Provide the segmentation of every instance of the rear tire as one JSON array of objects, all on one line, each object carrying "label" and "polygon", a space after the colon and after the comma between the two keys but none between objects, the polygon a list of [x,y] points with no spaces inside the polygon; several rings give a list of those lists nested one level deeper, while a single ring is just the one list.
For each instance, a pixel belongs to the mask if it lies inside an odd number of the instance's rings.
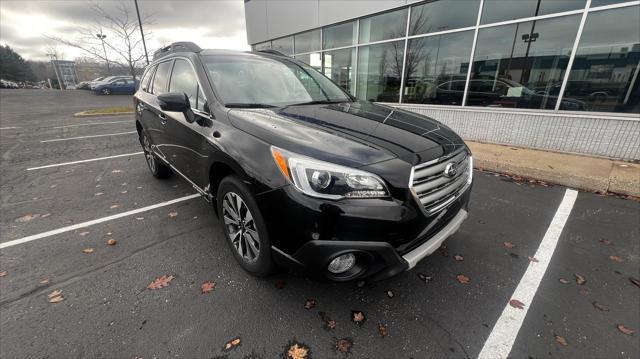
[{"label": "rear tire", "polygon": [[107,88],[104,89],[100,92],[104,95],[109,95],[111,94],[111,90]]},{"label": "rear tire", "polygon": [[172,173],[171,169],[160,161],[153,152],[151,146],[150,140],[143,130],[140,134],[140,142],[142,146],[147,164],[153,176],[157,178],[162,179],[170,177]]},{"label": "rear tire", "polygon": [[230,175],[222,180],[217,190],[217,206],[220,222],[228,244],[236,259],[245,270],[254,276],[263,277],[273,273],[276,268],[271,255],[271,246],[265,223],[251,190],[236,175]]}]

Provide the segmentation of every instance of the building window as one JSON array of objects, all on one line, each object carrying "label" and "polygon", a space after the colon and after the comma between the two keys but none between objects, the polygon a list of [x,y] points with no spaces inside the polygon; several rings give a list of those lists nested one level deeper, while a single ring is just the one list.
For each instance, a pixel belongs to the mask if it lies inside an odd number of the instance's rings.
[{"label": "building window", "polygon": [[319,53],[311,53],[307,54],[297,55],[295,57],[296,59],[305,63],[309,65],[315,69],[319,71],[322,71],[322,63],[321,54]]},{"label": "building window", "polygon": [[324,28],[322,33],[323,49],[328,49],[346,46],[354,45],[356,40],[356,24],[355,20],[350,22],[344,23],[331,26]]},{"label": "building window", "polygon": [[294,36],[295,40],[295,53],[303,53],[320,50],[321,49],[320,38],[320,30],[318,29],[310,31],[298,34]]},{"label": "building window", "polygon": [[357,75],[357,97],[366,100],[384,102],[398,102],[401,79],[404,47],[404,40],[360,47],[358,51]]},{"label": "building window", "polygon": [[549,14],[567,11],[584,9],[587,0],[485,0],[482,15],[481,23],[484,24],[523,18]]},{"label": "building window", "polygon": [[405,37],[406,31],[406,25],[408,9],[406,8],[400,10],[360,19],[359,39],[359,43],[366,43],[390,39]]},{"label": "building window", "polygon": [[[566,16],[481,29],[478,34],[470,84],[466,104],[472,106],[485,106],[521,108],[555,109],[558,90],[562,83],[581,17],[581,15]],[[577,109],[581,104],[571,100],[565,100],[562,107]]]},{"label": "building window", "polygon": [[339,50],[327,51],[322,54],[323,64],[323,73],[348,92],[353,93],[353,83],[355,63],[356,59],[355,54],[356,53],[355,48],[348,48]]},{"label": "building window", "polygon": [[269,41],[265,42],[264,42],[253,45],[253,50],[256,51],[266,50],[271,48],[271,42]]},{"label": "building window", "polygon": [[294,37],[290,36],[288,37],[272,40],[271,47],[272,45],[272,49],[280,52],[286,55],[293,55],[293,38]]},{"label": "building window", "polygon": [[459,28],[475,26],[477,19],[480,0],[441,0],[439,1],[431,2],[416,6],[411,8],[411,18],[409,30],[409,35],[417,35],[454,29]]},{"label": "building window", "polygon": [[410,40],[407,49],[403,98],[403,102],[412,103],[456,105],[462,105],[464,91],[469,64],[469,60],[473,39],[473,31],[461,32],[435,36],[417,38]]},{"label": "building window", "polygon": [[579,45],[566,87],[563,99],[574,99],[582,102],[586,105],[578,110],[619,112],[630,113],[640,113],[640,92],[639,88],[640,78],[638,74],[640,61],[640,6],[593,12],[589,14],[581,37]]}]

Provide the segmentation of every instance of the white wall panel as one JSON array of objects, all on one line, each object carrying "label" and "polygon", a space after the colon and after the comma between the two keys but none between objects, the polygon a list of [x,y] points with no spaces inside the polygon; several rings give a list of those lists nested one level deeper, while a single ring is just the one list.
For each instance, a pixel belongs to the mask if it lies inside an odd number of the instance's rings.
[{"label": "white wall panel", "polygon": [[268,35],[267,22],[267,1],[261,1],[253,0],[244,3],[247,35],[247,41],[250,45],[270,39]]},{"label": "white wall panel", "polygon": [[383,1],[377,0],[370,1],[346,0],[315,0],[320,2],[318,10],[319,18],[319,22],[321,26],[352,19],[377,12],[383,11],[401,6],[406,5],[406,0],[387,0]]},{"label": "white wall panel", "polygon": [[314,28],[319,27],[318,18],[318,1],[299,1],[277,0],[270,0],[267,2],[268,26],[268,32],[271,39],[284,36]]}]

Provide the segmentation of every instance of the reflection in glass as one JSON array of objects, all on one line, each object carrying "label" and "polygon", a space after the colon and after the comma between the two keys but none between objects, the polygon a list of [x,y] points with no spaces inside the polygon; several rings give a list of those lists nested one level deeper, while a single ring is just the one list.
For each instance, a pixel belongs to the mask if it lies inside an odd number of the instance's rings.
[{"label": "reflection in glass", "polygon": [[254,52],[255,51],[259,51],[269,49],[271,48],[271,42],[269,41],[265,42],[264,42],[253,45]]},{"label": "reflection in glass", "polygon": [[463,96],[473,38],[473,30],[457,33],[412,39],[408,44],[406,57],[403,102],[454,105],[461,105]]},{"label": "reflection in glass", "polygon": [[584,102],[587,106],[582,110],[593,111],[607,111],[631,113],[640,113],[640,96],[638,71],[640,70],[640,6],[593,12],[588,15],[563,98],[575,98]]},{"label": "reflection in glass", "polygon": [[322,69],[322,65],[321,54],[319,53],[309,53],[311,54],[296,55],[295,58],[309,65],[320,72]]},{"label": "reflection in glass", "polygon": [[592,0],[591,4],[591,8],[601,6],[614,4],[628,2],[633,1],[635,0]]},{"label": "reflection in glass", "polygon": [[354,45],[356,40],[356,24],[355,20],[350,22],[344,23],[331,26],[324,28],[322,33],[323,49],[328,49],[346,46]]},{"label": "reflection in glass", "polygon": [[542,15],[574,10],[584,9],[587,0],[485,0],[482,14],[481,23],[484,24]]},{"label": "reflection in glass", "polygon": [[[495,106],[499,107],[553,109],[557,101],[557,89],[561,85],[575,39],[581,15],[567,16],[481,29],[478,34],[467,105],[474,106]],[[576,110],[584,106],[582,102],[564,97],[562,105],[564,109]]]},{"label": "reflection in glass", "polygon": [[360,20],[359,39],[359,43],[366,43],[397,38],[404,37],[406,33],[406,25],[408,10],[406,7],[403,9],[365,18]]},{"label": "reflection in glass", "polygon": [[465,27],[475,26],[477,19],[480,0],[441,0],[439,1],[431,2],[416,6],[411,9],[411,18],[409,31],[409,35],[415,35],[436,32]]},{"label": "reflection in glass", "polygon": [[293,38],[294,37],[291,36],[287,37],[273,40],[271,45],[273,50],[276,50],[286,55],[292,55],[293,53]]},{"label": "reflection in glass", "polygon": [[310,31],[294,35],[295,41],[295,53],[302,53],[320,50],[320,30],[318,29]]},{"label": "reflection in glass", "polygon": [[355,61],[355,48],[346,49],[323,52],[323,71],[324,75],[330,78],[341,87],[350,93],[353,93],[353,84]]},{"label": "reflection in glass", "polygon": [[403,60],[404,45],[404,41],[391,42],[360,47],[358,54],[357,97],[361,99],[383,102],[398,102]]}]

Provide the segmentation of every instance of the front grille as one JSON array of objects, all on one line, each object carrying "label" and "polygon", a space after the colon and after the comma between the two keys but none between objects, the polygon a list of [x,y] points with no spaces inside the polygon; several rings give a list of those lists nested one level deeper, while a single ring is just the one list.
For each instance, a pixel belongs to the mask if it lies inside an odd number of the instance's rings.
[{"label": "front grille", "polygon": [[[466,150],[462,149],[452,155],[414,167],[412,177],[411,188],[421,203],[428,215],[436,213],[451,203],[467,189],[469,180],[472,175],[471,168],[471,158]],[[456,173],[450,176],[445,174],[445,170],[448,164],[451,164]]]}]

